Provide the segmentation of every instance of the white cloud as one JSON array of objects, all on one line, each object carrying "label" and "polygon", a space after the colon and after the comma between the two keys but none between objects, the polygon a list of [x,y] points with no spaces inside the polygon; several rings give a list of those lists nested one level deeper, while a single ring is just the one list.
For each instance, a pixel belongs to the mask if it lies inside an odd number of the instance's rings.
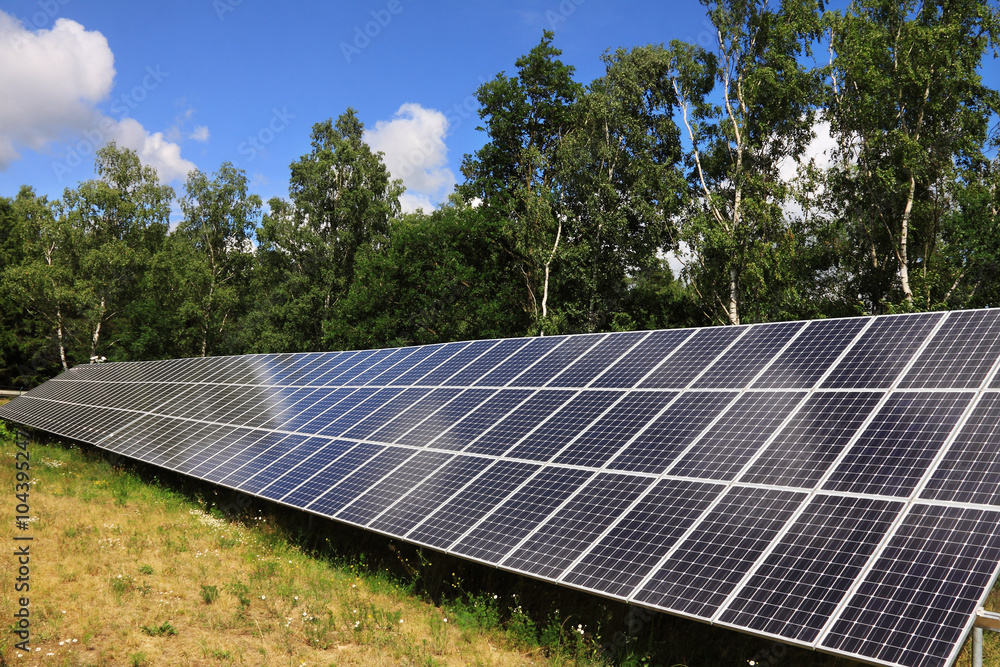
[{"label": "white cloud", "polygon": [[376,122],[374,129],[366,130],[364,138],[372,149],[384,152],[384,160],[393,177],[402,179],[407,191],[401,199],[403,210],[408,212],[420,207],[431,211],[434,207],[432,202],[442,202],[455,185],[455,176],[447,166],[447,149],[445,138],[449,125],[444,113],[433,109],[426,109],[415,103],[402,104],[392,120]]},{"label": "white cloud", "polygon": [[836,140],[832,137],[830,131],[831,127],[829,121],[818,121],[812,126],[814,136],[806,148],[799,161],[786,157],[779,166],[779,178],[785,182],[792,182],[796,177],[799,164],[808,164],[811,159],[817,168],[824,170],[830,167],[833,163],[833,150],[837,144]]},{"label": "white cloud", "polygon": [[112,105],[113,111],[118,104],[122,112],[117,120],[100,112],[97,105],[108,97],[112,90],[115,76],[114,56],[105,37],[99,31],[88,31],[78,22],[59,18],[50,29],[31,31],[10,15],[0,12],[0,119],[0,170],[4,170],[21,157],[21,150],[43,151],[57,143],[62,144],[64,156],[52,165],[56,175],[61,177],[81,164],[91,164],[95,150],[111,139],[138,152],[143,161],[157,168],[162,179],[169,180],[182,176],[195,167],[193,163],[180,157],[180,146],[164,139],[163,133],[151,134],[137,121],[127,116],[137,102],[136,90],[143,98],[162,81],[165,74],[151,68],[141,84]]},{"label": "white cloud", "polygon": [[202,125],[195,127],[189,138],[199,141],[203,142],[208,140],[210,136],[209,130],[207,126]]}]

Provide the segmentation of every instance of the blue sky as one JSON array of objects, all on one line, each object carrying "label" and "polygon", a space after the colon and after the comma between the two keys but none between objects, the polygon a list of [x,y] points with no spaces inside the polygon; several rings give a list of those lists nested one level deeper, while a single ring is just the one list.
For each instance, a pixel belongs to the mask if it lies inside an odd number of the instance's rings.
[{"label": "blue sky", "polygon": [[[0,0],[0,196],[13,196],[24,183],[53,198],[93,175],[93,149],[110,139],[134,149],[181,195],[186,171],[195,167],[211,174],[226,160],[246,170],[257,195],[287,197],[288,164],[308,152],[310,127],[353,106],[367,128],[369,144],[385,153],[386,163],[408,188],[403,208],[428,207],[444,200],[460,176],[461,157],[482,145],[474,95],[479,84],[502,71],[513,73],[515,60],[539,42],[543,30],[553,28],[563,61],[577,68],[577,80],[587,83],[603,73],[603,51],[680,39],[711,47],[715,38],[697,1],[517,0],[511,2],[400,0],[265,3],[259,0],[201,0],[135,2],[71,0]],[[996,86],[996,65],[990,62],[987,84]]]},{"label": "blue sky", "polygon": [[474,94],[480,83],[503,71],[514,72],[514,61],[539,42],[543,30],[553,28],[565,62],[576,67],[578,80],[588,82],[602,74],[601,56],[604,50],[679,39],[709,40],[703,9],[697,2],[607,2],[599,0],[520,0],[515,2],[398,0],[267,3],[254,0],[206,0],[175,2],[94,2],[83,0],[3,0],[0,5],[0,37],[9,47],[0,51],[0,80],[6,79],[0,113],[0,195],[12,197],[23,183],[53,197],[93,176],[93,148],[109,138],[137,149],[181,195],[185,170],[193,166],[210,173],[229,160],[246,170],[261,197],[287,196],[288,165],[308,151],[311,126],[354,106],[376,145],[409,187],[408,206],[442,201],[460,176],[461,157],[482,145]]}]

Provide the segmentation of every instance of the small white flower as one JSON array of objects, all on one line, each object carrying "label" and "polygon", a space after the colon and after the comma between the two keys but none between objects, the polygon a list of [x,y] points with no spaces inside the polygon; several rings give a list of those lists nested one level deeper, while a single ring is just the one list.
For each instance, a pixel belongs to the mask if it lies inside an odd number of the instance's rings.
[{"label": "small white flower", "polygon": [[401,624],[403,624],[403,619],[400,619],[399,622]]},{"label": "small white flower", "polygon": [[444,623],[448,623],[448,619],[446,618],[444,618],[443,621]]},{"label": "small white flower", "polygon": [[264,595],[261,595],[261,599],[264,600],[266,599]]}]

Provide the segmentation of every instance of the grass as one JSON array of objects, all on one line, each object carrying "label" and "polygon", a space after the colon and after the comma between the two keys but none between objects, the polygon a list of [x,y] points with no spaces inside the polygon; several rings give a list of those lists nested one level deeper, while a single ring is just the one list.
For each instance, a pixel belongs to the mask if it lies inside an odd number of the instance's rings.
[{"label": "grass", "polygon": [[[31,654],[16,650],[11,633],[0,633],[0,665],[478,665],[744,665],[748,664],[846,666],[856,663],[634,608],[405,545],[372,534],[270,505],[139,464],[130,469],[111,465],[99,451],[62,444],[31,443]],[[13,558],[0,556],[0,614],[10,619],[15,610]],[[0,487],[10,490],[14,483],[13,447],[4,444],[7,463],[0,466]],[[1000,634],[986,633],[986,664],[1000,667]],[[971,664],[967,647],[958,665]],[[987,609],[1000,606],[996,590]]]}]

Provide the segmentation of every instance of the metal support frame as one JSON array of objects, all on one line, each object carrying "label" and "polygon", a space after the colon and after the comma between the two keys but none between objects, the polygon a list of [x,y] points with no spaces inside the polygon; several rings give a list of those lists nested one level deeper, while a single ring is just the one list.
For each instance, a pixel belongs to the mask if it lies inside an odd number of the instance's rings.
[{"label": "metal support frame", "polygon": [[1000,633],[1000,613],[994,612],[988,612],[981,608],[977,611],[975,623],[973,630],[972,663],[974,667],[982,667],[983,653],[983,628]]}]

